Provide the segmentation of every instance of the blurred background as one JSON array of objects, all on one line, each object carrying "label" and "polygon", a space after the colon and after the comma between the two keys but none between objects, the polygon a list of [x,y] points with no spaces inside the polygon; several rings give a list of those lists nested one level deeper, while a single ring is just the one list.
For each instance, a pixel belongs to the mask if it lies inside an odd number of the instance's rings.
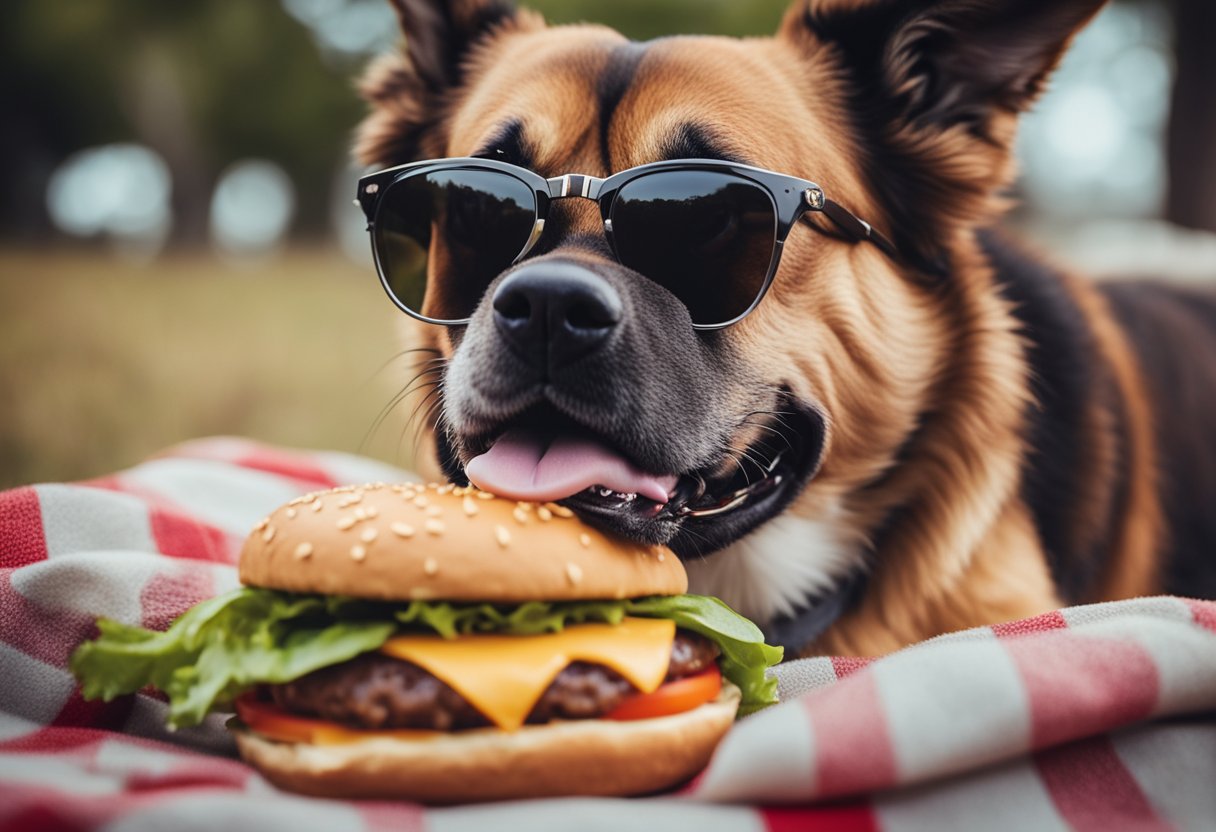
[{"label": "blurred background", "polygon": [[[352,83],[368,57],[397,43],[396,18],[385,0],[125,0],[113,3],[7,0],[0,11],[0,485],[85,478],[126,467],[170,444],[200,435],[235,434],[288,445],[356,451],[408,466],[412,452],[408,402],[377,427],[378,415],[411,372],[394,339],[395,312],[375,281],[360,213],[351,203],[356,175],[346,156],[352,130],[364,111]],[[1019,147],[1024,172],[1014,221],[1043,248],[1082,268],[1109,275],[1154,274],[1193,280],[1216,274],[1216,49],[1216,4],[1209,0],[1118,0],[1078,40],[1045,99],[1025,122]],[[598,20],[639,39],[677,32],[765,34],[774,30],[788,0],[533,0],[551,22]]]}]

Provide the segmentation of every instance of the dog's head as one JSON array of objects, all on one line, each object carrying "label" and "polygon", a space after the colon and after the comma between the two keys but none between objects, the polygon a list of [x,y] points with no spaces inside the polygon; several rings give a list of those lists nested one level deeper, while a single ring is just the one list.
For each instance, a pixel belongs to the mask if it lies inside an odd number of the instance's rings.
[{"label": "dog's head", "polygon": [[[511,162],[550,177],[573,173],[602,177],[643,163],[691,157],[732,160],[816,181],[826,194],[892,237],[900,257],[844,239],[824,222],[802,223],[790,233],[773,287],[754,312],[733,326],[713,331],[694,330],[685,302],[612,256],[599,213],[590,201],[555,202],[538,245],[489,284],[465,327],[417,326],[416,335],[443,355],[428,367],[442,382],[433,445],[445,474],[458,482],[478,457],[494,476],[568,485],[565,502],[590,521],[632,537],[668,544],[684,557],[719,551],[784,511],[819,524],[849,553],[813,567],[829,580],[854,567],[900,500],[886,486],[939,408],[960,346],[959,327],[983,327],[956,276],[959,240],[1000,211],[1000,193],[1013,176],[1010,153],[1017,113],[1035,98],[1072,32],[1101,7],[1102,0],[806,0],[792,7],[774,39],[682,37],[637,44],[606,28],[587,25],[553,27],[501,0],[395,0],[406,37],[404,49],[375,63],[363,84],[373,109],[359,133],[358,154],[365,163],[387,166],[428,158],[479,156]],[[432,288],[458,279],[432,264]],[[540,465],[546,447],[559,457]],[[593,474],[570,475],[581,464]]]}]

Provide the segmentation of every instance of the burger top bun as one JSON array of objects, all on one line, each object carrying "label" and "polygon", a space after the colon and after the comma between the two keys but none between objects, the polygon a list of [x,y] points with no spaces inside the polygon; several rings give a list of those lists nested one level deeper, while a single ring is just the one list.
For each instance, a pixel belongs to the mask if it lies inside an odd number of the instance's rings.
[{"label": "burger top bun", "polygon": [[686,593],[688,576],[678,558],[664,547],[633,544],[611,538],[582,523],[568,509],[552,504],[538,505],[500,498],[479,490],[448,485],[396,485],[372,484],[309,494],[278,509],[256,526],[243,547],[240,563],[240,580],[248,585],[294,592],[340,595],[397,601],[430,599],[503,603],[603,599]]}]

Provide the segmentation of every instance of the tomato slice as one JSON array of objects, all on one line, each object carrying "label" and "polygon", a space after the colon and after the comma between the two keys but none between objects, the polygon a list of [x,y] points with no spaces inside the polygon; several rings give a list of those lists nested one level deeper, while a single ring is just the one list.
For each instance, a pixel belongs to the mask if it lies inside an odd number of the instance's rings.
[{"label": "tomato slice", "polygon": [[691,710],[716,698],[721,691],[722,681],[720,670],[715,665],[700,673],[664,684],[649,694],[637,694],[625,700],[603,718],[621,721],[647,719],[675,714]]},{"label": "tomato slice", "polygon": [[405,729],[374,730],[352,729],[335,722],[293,715],[264,700],[259,699],[255,691],[239,696],[235,701],[235,708],[238,716],[254,732],[272,739],[290,742],[302,742],[323,745],[348,743],[383,737],[405,740],[420,740],[431,739],[441,736],[442,732],[425,730]]},{"label": "tomato slice", "polygon": [[316,729],[325,726],[339,727],[335,723],[292,715],[282,710],[273,704],[259,699],[255,692],[249,692],[238,697],[235,701],[235,710],[240,719],[256,732],[275,739],[303,742],[312,742]]}]

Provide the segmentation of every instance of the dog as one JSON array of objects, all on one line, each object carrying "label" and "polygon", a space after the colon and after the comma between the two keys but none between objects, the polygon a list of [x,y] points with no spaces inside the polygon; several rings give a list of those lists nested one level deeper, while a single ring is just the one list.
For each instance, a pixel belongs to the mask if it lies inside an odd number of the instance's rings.
[{"label": "dog", "polygon": [[[1015,172],[1012,148],[1018,118],[1037,98],[1073,35],[1101,9],[1105,0],[797,0],[772,38],[674,37],[639,43],[596,25],[554,26],[504,0],[395,0],[405,47],[372,63],[360,85],[371,111],[356,133],[357,158],[388,173],[360,192],[365,208],[400,166],[425,160],[472,157],[504,170],[524,169],[548,209],[518,260],[497,261],[479,278],[432,244],[423,305],[442,324],[409,322],[409,337],[427,360],[415,383],[429,388],[426,456],[451,482],[520,485],[522,498],[559,499],[586,520],[620,535],[669,546],[686,561],[692,591],[720,596],[795,654],[878,655],[947,631],[1035,616],[1065,605],[1163,592],[1216,598],[1216,433],[1216,296],[1148,284],[1095,285],[1035,257],[997,228]],[[599,192],[641,166],[672,160],[713,160],[711,171],[774,171],[773,201],[792,200],[789,182],[807,183],[769,284],[754,307],[727,326],[696,327],[698,316],[731,315],[732,267],[710,257],[681,271],[686,225],[664,224],[671,250],[644,219],[616,230]],[[631,202],[658,218],[667,196]],[[561,472],[541,472],[549,453],[559,455]],[[725,221],[723,234],[739,234],[742,213]],[[637,263],[662,263],[663,282]],[[483,249],[498,247],[497,230],[487,230]]]}]

